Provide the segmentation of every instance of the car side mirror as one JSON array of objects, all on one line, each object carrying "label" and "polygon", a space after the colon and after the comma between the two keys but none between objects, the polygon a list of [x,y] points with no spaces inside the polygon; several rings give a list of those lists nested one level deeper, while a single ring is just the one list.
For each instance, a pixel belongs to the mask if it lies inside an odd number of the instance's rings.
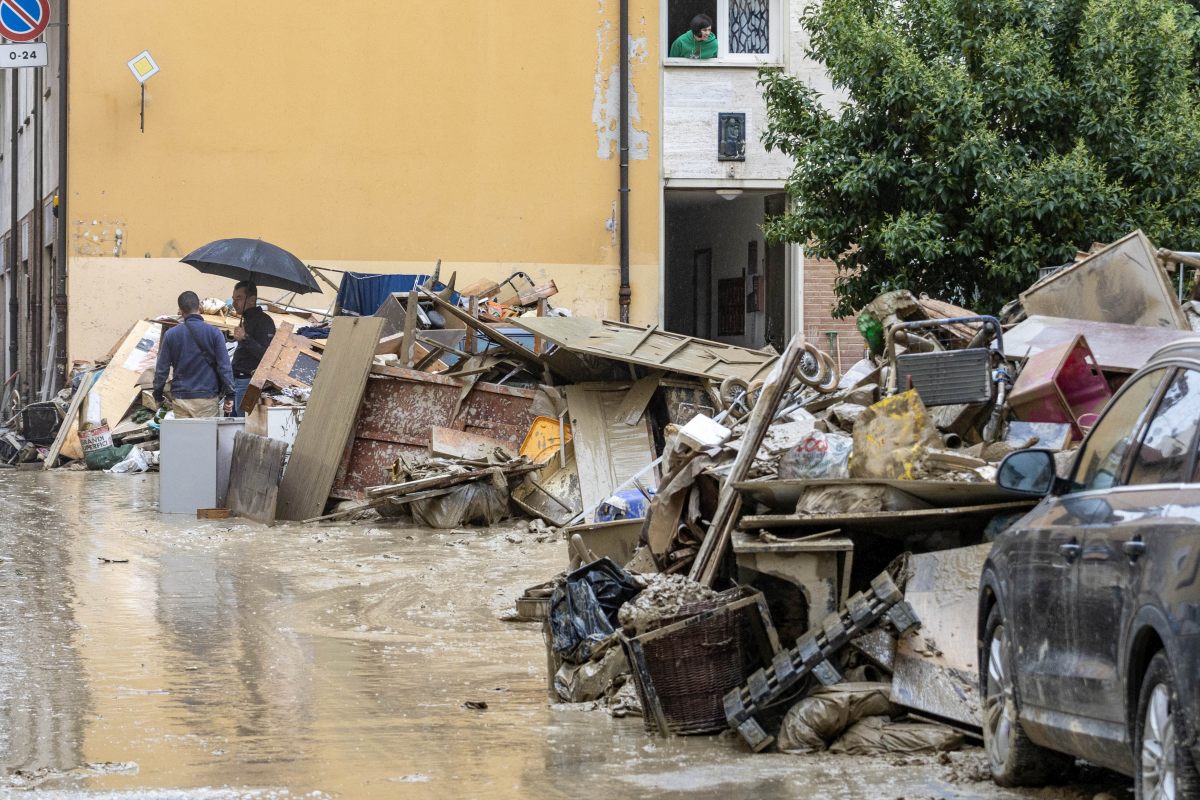
[{"label": "car side mirror", "polygon": [[1042,449],[1028,449],[1014,452],[1005,457],[998,470],[997,483],[1001,488],[1018,493],[1042,497],[1051,493],[1056,484],[1056,467],[1054,457],[1050,451]]}]

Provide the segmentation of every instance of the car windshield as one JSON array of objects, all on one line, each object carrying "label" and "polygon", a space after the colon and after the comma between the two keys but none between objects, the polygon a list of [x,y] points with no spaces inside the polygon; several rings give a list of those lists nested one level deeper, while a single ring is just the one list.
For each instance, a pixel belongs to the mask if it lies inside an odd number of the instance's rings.
[{"label": "car windshield", "polygon": [[1152,398],[1168,370],[1164,368],[1149,372],[1133,381],[1107,408],[1102,418],[1083,445],[1069,490],[1075,492],[1109,488],[1117,482],[1125,456],[1132,446],[1135,434],[1144,418],[1150,413]]}]

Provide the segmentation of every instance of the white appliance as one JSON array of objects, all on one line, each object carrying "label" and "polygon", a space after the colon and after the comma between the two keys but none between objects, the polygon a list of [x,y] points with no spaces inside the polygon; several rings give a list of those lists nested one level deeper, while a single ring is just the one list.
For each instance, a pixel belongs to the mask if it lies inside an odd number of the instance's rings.
[{"label": "white appliance", "polygon": [[183,513],[194,514],[197,509],[224,507],[228,489],[235,434],[244,427],[244,418],[200,418],[196,419],[167,419],[162,421],[160,435],[160,458],[159,511],[165,513]]}]

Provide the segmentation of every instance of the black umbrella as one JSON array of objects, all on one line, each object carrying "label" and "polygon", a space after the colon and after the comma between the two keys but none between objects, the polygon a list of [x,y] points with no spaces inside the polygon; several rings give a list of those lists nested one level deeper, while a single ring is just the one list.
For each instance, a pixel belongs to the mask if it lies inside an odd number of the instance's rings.
[{"label": "black umbrella", "polygon": [[181,260],[204,273],[222,276],[235,280],[249,280],[260,286],[279,288],[302,294],[321,290],[306,266],[294,255],[279,247],[258,239],[230,238],[213,241],[191,252]]}]

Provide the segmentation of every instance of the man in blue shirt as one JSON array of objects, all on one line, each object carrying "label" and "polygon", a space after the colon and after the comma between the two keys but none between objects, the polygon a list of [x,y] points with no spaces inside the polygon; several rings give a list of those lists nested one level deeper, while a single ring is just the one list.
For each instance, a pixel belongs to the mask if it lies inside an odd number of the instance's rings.
[{"label": "man in blue shirt", "polygon": [[171,407],[177,418],[210,417],[221,416],[222,398],[229,404],[234,393],[232,370],[223,334],[215,327],[205,323],[199,312],[199,298],[195,292],[185,291],[177,298],[182,323],[163,333],[157,360],[153,388],[154,399],[161,404],[164,397],[164,388],[171,372]]}]

